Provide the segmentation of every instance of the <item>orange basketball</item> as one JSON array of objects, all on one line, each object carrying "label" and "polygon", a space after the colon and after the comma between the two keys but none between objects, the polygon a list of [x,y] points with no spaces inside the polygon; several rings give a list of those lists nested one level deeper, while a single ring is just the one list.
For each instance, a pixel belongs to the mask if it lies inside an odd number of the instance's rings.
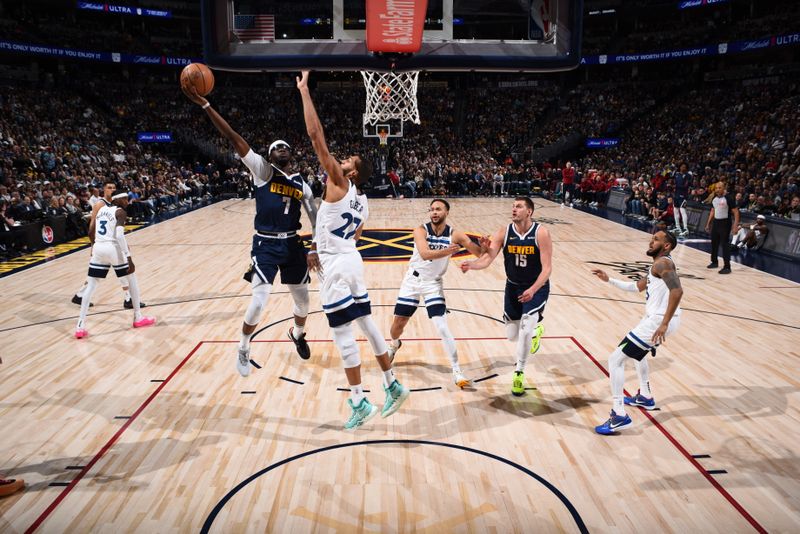
[{"label": "orange basketball", "polygon": [[206,65],[199,63],[190,63],[184,67],[181,73],[181,82],[187,79],[193,84],[200,96],[206,96],[213,90],[214,84],[214,76],[212,72]]}]

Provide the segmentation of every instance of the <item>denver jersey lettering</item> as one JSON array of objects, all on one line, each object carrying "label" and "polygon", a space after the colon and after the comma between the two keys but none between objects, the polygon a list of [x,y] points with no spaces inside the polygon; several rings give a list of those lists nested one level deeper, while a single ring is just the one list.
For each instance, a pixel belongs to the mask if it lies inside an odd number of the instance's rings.
[{"label": "denver jersey lettering", "polygon": [[251,150],[242,160],[252,173],[255,190],[256,212],[254,223],[256,232],[275,233],[286,233],[298,230],[301,226],[300,219],[300,208],[302,203],[314,198],[309,186],[302,179],[299,174],[288,175],[280,169],[266,161],[263,157]]},{"label": "denver jersey lettering", "polygon": [[272,182],[270,184],[270,192],[280,195],[292,198],[299,200],[303,198],[303,194],[302,190],[298,189],[292,185]]},{"label": "denver jersey lettering", "polygon": [[503,245],[504,262],[505,270],[508,281],[514,284],[529,286],[533,284],[542,272],[541,256],[538,251],[537,232],[539,227],[539,223],[534,223],[525,235],[516,234],[513,223],[508,226]]}]

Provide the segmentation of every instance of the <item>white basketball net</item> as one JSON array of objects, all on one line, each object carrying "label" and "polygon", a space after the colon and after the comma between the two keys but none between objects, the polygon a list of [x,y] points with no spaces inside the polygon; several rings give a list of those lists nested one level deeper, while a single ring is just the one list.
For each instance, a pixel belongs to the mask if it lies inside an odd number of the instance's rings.
[{"label": "white basketball net", "polygon": [[366,91],[366,106],[363,121],[364,125],[373,125],[391,120],[410,121],[420,125],[417,103],[418,71],[396,73],[392,72],[385,73],[379,72],[361,71]]}]

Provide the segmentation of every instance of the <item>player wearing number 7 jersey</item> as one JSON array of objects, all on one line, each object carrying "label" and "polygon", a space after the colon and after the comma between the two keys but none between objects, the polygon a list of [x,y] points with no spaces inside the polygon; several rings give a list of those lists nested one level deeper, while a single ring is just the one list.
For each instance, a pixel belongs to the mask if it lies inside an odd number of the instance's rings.
[{"label": "player wearing number 7 jersey", "polygon": [[304,207],[311,222],[313,235],[316,218],[316,209],[310,188],[297,173],[291,175],[291,147],[284,140],[273,141],[268,150],[268,160],[251,149],[248,143],[219,115],[205,98],[200,96],[188,79],[182,81],[182,90],[191,101],[201,106],[220,133],[231,142],[239,156],[251,172],[255,189],[256,214],[254,219],[255,233],[250,254],[251,265],[244,277],[252,286],[252,297],[244,318],[236,363],[238,372],[245,377],[250,374],[250,344],[253,333],[267,304],[276,275],[280,271],[282,283],[288,287],[294,301],[294,325],[288,333],[301,359],[309,359],[310,353],[304,330],[309,308],[308,285],[310,280],[309,271],[317,268],[319,264],[315,254],[308,254],[297,233],[300,228],[300,206]]},{"label": "player wearing number 7 jersey", "polygon": [[364,223],[367,213],[366,198],[357,194],[357,186],[369,181],[372,171],[371,163],[356,155],[340,162],[329,153],[322,127],[314,107],[308,86],[308,72],[304,71],[297,79],[297,86],[301,94],[307,131],[319,161],[328,174],[325,196],[319,211],[315,241],[321,265],[321,283],[320,298],[333,334],[334,342],[340,352],[351,391],[350,405],[351,415],[344,425],[346,430],[358,428],[377,414],[378,409],[365,397],[361,381],[360,355],[351,324],[356,321],[368,340],[382,370],[386,399],[380,415],[387,417],[395,412],[409,395],[409,390],[395,380],[385,339],[372,320],[369,297],[364,281],[363,261],[356,247],[357,234]]},{"label": "player wearing number 7 jersey", "polygon": [[[491,235],[488,250],[479,259],[461,263],[462,272],[487,268],[502,249],[506,275],[504,315],[508,340],[517,342],[516,356],[517,361],[512,383],[512,394],[519,396],[525,394],[524,370],[528,354],[537,352],[545,329],[541,323],[549,294],[549,279],[552,269],[552,242],[548,229],[532,220],[534,205],[529,197],[516,197],[512,209],[512,223]],[[482,239],[482,247],[486,245]]]}]

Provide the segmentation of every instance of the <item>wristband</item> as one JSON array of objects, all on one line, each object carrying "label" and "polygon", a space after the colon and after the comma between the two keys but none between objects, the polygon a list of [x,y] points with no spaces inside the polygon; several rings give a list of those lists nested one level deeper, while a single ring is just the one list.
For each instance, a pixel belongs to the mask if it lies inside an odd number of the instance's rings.
[{"label": "wristband", "polygon": [[210,107],[211,106],[210,102],[207,101],[204,105],[202,105],[201,109],[206,109]]},{"label": "wristband", "polygon": [[309,254],[318,254],[318,251],[316,250],[310,250],[306,253]]}]

